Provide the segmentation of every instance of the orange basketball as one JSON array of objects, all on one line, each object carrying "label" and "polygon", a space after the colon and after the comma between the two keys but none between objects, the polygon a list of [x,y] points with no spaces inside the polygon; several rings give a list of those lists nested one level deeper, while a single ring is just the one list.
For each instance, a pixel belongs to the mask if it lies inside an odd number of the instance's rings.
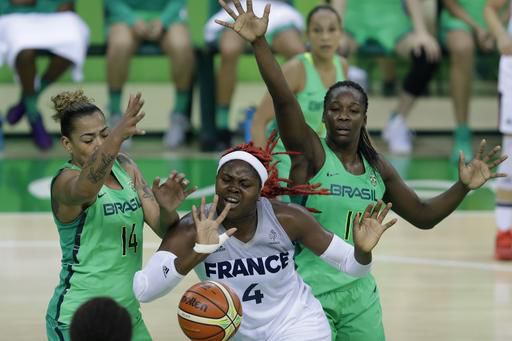
[{"label": "orange basketball", "polygon": [[224,284],[213,281],[203,281],[192,286],[184,293],[180,301],[178,309],[178,320],[181,328],[186,335],[192,340],[202,340],[215,341],[227,340],[233,336],[239,328],[242,318],[242,309],[240,301],[236,293]]}]

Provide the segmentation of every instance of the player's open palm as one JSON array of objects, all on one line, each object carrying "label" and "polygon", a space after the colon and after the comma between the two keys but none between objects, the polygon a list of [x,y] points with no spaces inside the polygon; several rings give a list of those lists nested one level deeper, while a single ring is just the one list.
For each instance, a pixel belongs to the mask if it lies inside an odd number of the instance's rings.
[{"label": "player's open palm", "polygon": [[474,159],[467,164],[465,164],[464,155],[462,150],[459,155],[459,177],[461,182],[469,189],[477,189],[490,179],[500,177],[505,177],[507,174],[493,172],[492,169],[502,163],[508,156],[503,154],[499,157],[495,157],[501,148],[499,145],[495,146],[488,154],[485,150],[486,140],[482,139],[477,153]]},{"label": "player's open palm", "polygon": [[112,132],[114,134],[119,134],[122,140],[129,138],[134,135],[144,135],[145,131],[138,128],[137,125],[143,118],[146,114],[141,110],[145,101],[141,97],[140,92],[135,95],[130,95],[130,96],[127,108],[121,119],[113,129]]},{"label": "player's open palm", "polygon": [[394,219],[384,224],[383,221],[392,206],[390,202],[381,210],[383,203],[380,199],[374,208],[373,204],[368,205],[363,215],[363,218],[360,222],[360,215],[357,213],[353,226],[354,245],[364,252],[371,252],[372,250],[377,244],[382,234],[390,227],[396,223],[397,219]]},{"label": "player's open palm", "polygon": [[185,199],[198,188],[194,186],[190,188],[190,182],[183,173],[179,173],[174,169],[164,183],[160,183],[160,178],[156,177],[153,182],[152,191],[160,207],[173,212]]},{"label": "player's open palm", "polygon": [[254,41],[255,39],[264,35],[267,29],[269,18],[270,8],[270,4],[267,4],[264,9],[263,17],[259,18],[253,12],[252,0],[246,0],[246,10],[244,10],[239,0],[233,0],[236,11],[229,7],[223,0],[219,0],[219,3],[230,16],[235,20],[234,23],[230,23],[219,20],[215,20],[216,23],[231,29],[238,33],[241,37],[250,42]]},{"label": "player's open palm", "polygon": [[[218,201],[218,196],[215,194],[213,202],[207,214],[206,215],[205,202],[205,198],[202,196],[199,214],[194,204],[192,207],[192,215],[194,223],[196,227],[197,235],[197,244],[219,244],[219,235],[218,230],[220,225],[226,217],[232,205],[227,204],[221,213],[215,218]],[[227,236],[230,236],[236,232],[237,228],[232,228],[226,231]]]}]

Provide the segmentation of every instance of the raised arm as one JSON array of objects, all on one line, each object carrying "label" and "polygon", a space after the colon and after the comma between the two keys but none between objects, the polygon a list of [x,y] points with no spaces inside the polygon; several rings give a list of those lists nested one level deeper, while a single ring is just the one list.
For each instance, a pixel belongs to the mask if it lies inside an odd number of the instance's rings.
[{"label": "raised arm", "polygon": [[379,166],[379,170],[384,180],[386,187],[385,200],[393,203],[393,210],[399,215],[415,226],[422,229],[429,229],[433,227],[456,209],[470,190],[479,188],[490,179],[505,176],[505,174],[499,173],[494,173],[490,170],[495,167],[505,160],[508,156],[495,157],[500,150],[500,146],[496,146],[488,153],[484,153],[486,141],[482,140],[477,154],[473,160],[466,165],[464,159],[462,151],[459,160],[459,179],[451,188],[437,196],[426,200],[420,199],[416,193],[406,185],[394,168],[386,161],[382,158]]},{"label": "raised arm", "polygon": [[144,134],[144,131],[138,129],[136,125],[146,115],[141,110],[144,102],[139,92],[136,96],[130,96],[128,107],[121,120],[98,148],[92,154],[80,171],[67,171],[58,176],[52,188],[52,200],[56,201],[69,207],[70,206],[80,209],[94,202],[98,193],[103,185],[112,168],[114,162],[120,150],[121,145],[124,140],[134,135]]},{"label": "raised arm", "polygon": [[[275,113],[272,98],[268,92],[266,91],[254,115],[251,130],[252,139],[255,145],[264,148],[267,140],[266,133],[267,125],[276,117]],[[304,87],[305,75],[304,65],[298,59],[292,59],[283,65],[282,69],[289,88],[295,94],[301,91]]]},{"label": "raised arm", "polygon": [[252,0],[247,0],[247,12],[242,7],[239,0],[233,0],[237,13],[227,6],[225,2],[221,0],[219,2],[224,9],[235,21],[234,23],[229,23],[217,20],[217,23],[234,30],[244,39],[252,44],[258,67],[273,101],[279,132],[282,140],[287,150],[302,152],[307,159],[312,159],[314,156],[312,145],[316,144],[321,148],[319,139],[316,134],[306,123],[300,106],[293,93],[288,86],[285,78],[264,36],[268,25],[270,7],[269,3],[265,8],[263,17],[259,18],[254,15],[252,8]]}]

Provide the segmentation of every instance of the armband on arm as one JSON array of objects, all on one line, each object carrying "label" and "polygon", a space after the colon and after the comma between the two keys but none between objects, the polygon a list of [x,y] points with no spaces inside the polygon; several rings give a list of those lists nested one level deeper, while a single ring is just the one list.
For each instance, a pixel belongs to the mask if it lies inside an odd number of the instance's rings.
[{"label": "armband on arm", "polygon": [[328,247],[320,257],[329,264],[339,270],[355,277],[362,277],[366,275],[370,272],[372,263],[365,265],[358,263],[354,254],[354,247],[341,239],[337,236],[333,234],[333,238]]},{"label": "armband on arm", "polygon": [[184,276],[178,273],[176,270],[174,262],[177,257],[173,253],[166,251],[157,251],[150,259],[143,269],[135,273],[133,283],[133,291],[137,300],[144,303],[152,301],[163,296],[172,290],[181,280]]}]

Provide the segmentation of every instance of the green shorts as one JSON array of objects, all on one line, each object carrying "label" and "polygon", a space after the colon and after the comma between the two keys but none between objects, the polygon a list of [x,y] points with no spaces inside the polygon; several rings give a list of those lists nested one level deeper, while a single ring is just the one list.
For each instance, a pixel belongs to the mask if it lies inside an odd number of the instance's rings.
[{"label": "green shorts", "polygon": [[[461,20],[451,15],[448,10],[444,8],[441,13],[440,20],[440,39],[442,43],[446,46],[447,40],[447,32],[455,30],[462,30],[472,34],[472,28]],[[487,27],[483,14],[486,2],[485,0],[459,0],[460,4],[475,22],[480,26],[484,28],[488,28]]]},{"label": "green shorts", "polygon": [[344,29],[356,42],[360,47],[372,41],[377,43],[383,47],[387,53],[393,53],[398,42],[406,35],[412,31],[412,25],[409,18],[405,13],[399,1],[366,0],[364,1],[351,1],[347,6],[344,24]]},{"label": "green shorts", "polygon": [[[149,22],[159,18],[162,13],[156,12],[140,11],[136,11],[136,16],[138,20],[142,20],[145,22]],[[188,20],[187,15],[181,11],[172,18],[169,24],[167,29],[175,24],[187,24]],[[112,24],[119,23],[123,23],[122,21],[114,20],[109,20],[108,15],[105,19],[106,23],[106,33],[108,33],[109,28]],[[128,22],[123,22],[126,23],[128,26]]]},{"label": "green shorts", "polygon": [[[69,325],[58,322],[54,319],[47,315],[46,316],[46,321],[47,337],[49,341],[70,341]],[[132,320],[133,324],[132,337],[132,341],[151,341],[152,339],[140,313]]]},{"label": "green shorts", "polygon": [[378,290],[373,276],[367,276],[352,283],[345,288],[333,291],[317,296],[321,303],[330,325],[332,333],[332,340],[341,341],[381,341],[385,340],[384,329],[382,319],[382,312]]}]

